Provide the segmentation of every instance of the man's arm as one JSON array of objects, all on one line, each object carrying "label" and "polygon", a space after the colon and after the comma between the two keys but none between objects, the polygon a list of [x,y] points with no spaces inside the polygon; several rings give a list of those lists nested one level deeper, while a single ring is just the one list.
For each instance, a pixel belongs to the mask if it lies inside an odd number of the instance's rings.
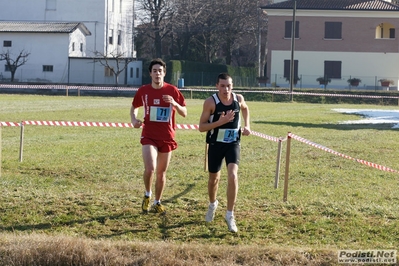
[{"label": "man's arm", "polygon": [[183,117],[186,117],[187,115],[187,110],[186,106],[182,106],[177,102],[176,102],[172,96],[168,95],[163,95],[163,99],[165,102],[170,104],[176,109],[177,113]]},{"label": "man's arm", "polygon": [[242,134],[245,136],[247,136],[251,134],[250,125],[250,113],[249,108],[245,101],[244,97],[241,95],[236,95],[238,96],[238,100],[240,104],[240,108],[244,122],[244,126]]},{"label": "man's arm", "polygon": [[228,111],[220,116],[219,120],[211,123],[208,121],[210,117],[213,113],[215,108],[215,103],[211,96],[210,98],[206,99],[203,105],[203,110],[201,116],[200,115],[199,130],[201,132],[205,132],[213,129],[229,122],[233,120],[235,114],[232,109]]},{"label": "man's arm", "polygon": [[133,123],[134,128],[140,128],[142,125],[142,121],[138,119],[137,120],[138,110],[140,108],[134,108],[132,104],[130,111],[131,121],[132,125]]}]

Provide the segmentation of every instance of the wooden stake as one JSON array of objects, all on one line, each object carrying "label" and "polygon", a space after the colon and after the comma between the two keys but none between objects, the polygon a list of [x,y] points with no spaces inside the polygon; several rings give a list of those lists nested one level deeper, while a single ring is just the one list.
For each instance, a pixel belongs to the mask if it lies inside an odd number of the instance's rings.
[{"label": "wooden stake", "polygon": [[0,122],[0,177],[1,179],[2,165],[2,134],[1,136],[2,130],[2,126]]},{"label": "wooden stake", "polygon": [[287,201],[288,191],[289,170],[290,158],[290,149],[291,141],[291,137],[288,133],[287,141],[286,156],[285,179],[284,186],[284,192],[283,201],[285,202]]},{"label": "wooden stake", "polygon": [[207,172],[208,170],[208,154],[209,144],[207,143],[205,144],[205,148],[204,163],[204,171]]},{"label": "wooden stake", "polygon": [[281,158],[281,152],[282,140],[280,137],[278,144],[277,159],[276,166],[276,170],[275,181],[274,188],[278,189],[279,177],[280,172]]},{"label": "wooden stake", "polygon": [[24,131],[24,123],[25,122],[21,121],[21,125],[20,140],[20,147],[19,158],[19,162],[22,162],[23,158],[23,153]]}]

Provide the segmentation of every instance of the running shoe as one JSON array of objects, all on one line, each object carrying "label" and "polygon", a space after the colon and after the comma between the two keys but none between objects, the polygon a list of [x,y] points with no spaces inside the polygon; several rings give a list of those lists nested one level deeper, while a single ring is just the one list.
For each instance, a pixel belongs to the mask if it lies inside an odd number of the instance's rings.
[{"label": "running shoe", "polygon": [[215,213],[218,205],[218,201],[216,200],[217,201],[213,204],[209,204],[207,214],[206,212],[205,220],[206,222],[210,222],[213,221],[214,217],[215,217]]},{"label": "running shoe", "polygon": [[142,203],[142,211],[146,213],[149,211],[150,205],[150,197],[146,196],[144,196]]},{"label": "running shoe", "polygon": [[235,233],[239,230],[237,228],[235,219],[233,215],[229,216],[229,218],[226,214],[225,219],[228,226],[228,230],[231,232]]},{"label": "running shoe", "polygon": [[163,215],[166,214],[166,210],[164,206],[160,203],[158,202],[157,204],[153,204],[151,208],[151,211],[155,213],[158,213]]}]

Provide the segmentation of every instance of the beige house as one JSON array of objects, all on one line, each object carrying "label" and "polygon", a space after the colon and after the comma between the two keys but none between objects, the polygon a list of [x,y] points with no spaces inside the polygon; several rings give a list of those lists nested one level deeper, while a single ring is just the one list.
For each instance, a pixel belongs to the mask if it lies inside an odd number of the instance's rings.
[{"label": "beige house", "polygon": [[[399,22],[399,6],[383,0],[321,0],[317,1],[309,0],[289,0],[267,5],[262,7],[268,14],[267,67],[266,72],[270,83],[283,87],[289,85],[289,81],[292,55],[294,59],[294,77],[300,78],[296,86],[307,87],[321,87],[317,79],[323,77],[330,81],[326,87],[335,88],[347,88],[351,86],[347,80],[354,77],[361,80],[358,88],[370,89],[381,88],[381,79],[393,80],[390,85],[392,89],[397,87],[399,79],[399,40],[398,36]],[[295,19],[295,38],[291,39],[293,22]],[[296,8],[294,13],[294,2],[296,2]]]}]

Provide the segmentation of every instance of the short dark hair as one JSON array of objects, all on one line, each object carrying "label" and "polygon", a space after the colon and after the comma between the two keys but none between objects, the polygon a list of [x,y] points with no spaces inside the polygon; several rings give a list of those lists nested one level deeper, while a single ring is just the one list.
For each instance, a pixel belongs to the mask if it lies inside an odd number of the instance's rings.
[{"label": "short dark hair", "polygon": [[226,80],[230,78],[231,79],[233,78],[227,73],[220,73],[217,78],[217,85],[219,82],[219,80]]},{"label": "short dark hair", "polygon": [[149,72],[153,71],[152,70],[152,67],[157,64],[162,66],[163,67],[165,72],[166,72],[166,64],[162,59],[158,58],[154,59],[150,62],[149,68]]}]

